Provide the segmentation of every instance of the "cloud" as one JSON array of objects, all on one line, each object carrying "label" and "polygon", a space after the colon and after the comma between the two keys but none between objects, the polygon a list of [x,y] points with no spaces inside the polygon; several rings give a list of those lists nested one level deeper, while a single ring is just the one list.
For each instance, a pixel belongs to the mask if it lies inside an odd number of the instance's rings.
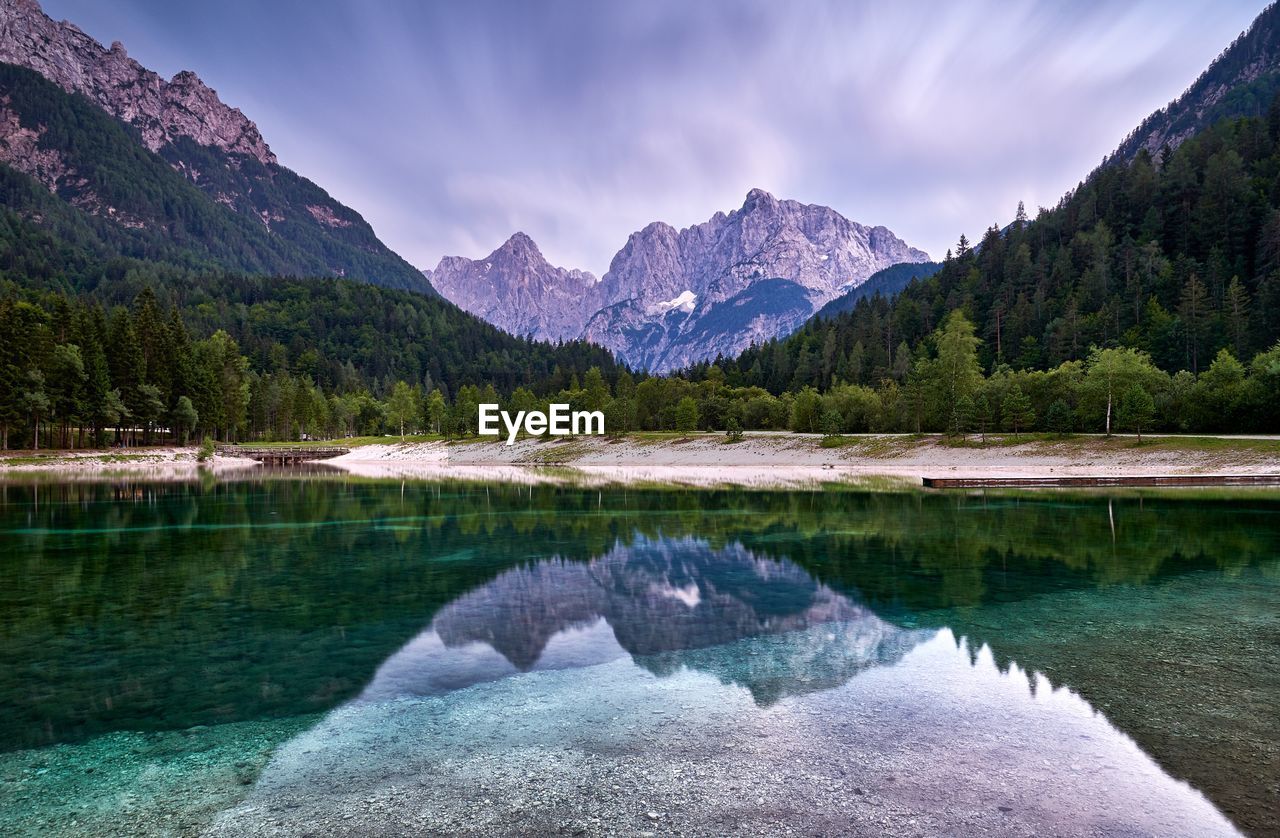
[{"label": "cloud", "polygon": [[70,18],[105,43],[120,38],[138,59],[168,73],[189,65],[258,123],[281,160],[363,213],[387,243],[418,266],[432,267],[442,255],[482,256],[519,229],[533,237],[552,261],[601,273],[629,233],[656,219],[683,227],[739,205],[749,187],[831,206],[860,222],[883,225],[938,256],[964,232],[974,239],[990,223],[1007,221],[1020,198],[1030,207],[1056,204],[1138,121],[1182,91],[1258,12],[1257,5],[1190,0],[1180,3],[897,2],[615,2],[358,3],[329,0],[264,4],[234,0],[215,5],[126,0],[106,6],[93,0],[46,0],[50,14]]}]

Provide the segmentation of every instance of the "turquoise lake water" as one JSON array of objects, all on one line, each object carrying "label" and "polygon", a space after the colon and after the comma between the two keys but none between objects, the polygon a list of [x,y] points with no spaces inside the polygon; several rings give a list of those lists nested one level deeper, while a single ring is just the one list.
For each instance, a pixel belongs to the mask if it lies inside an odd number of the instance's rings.
[{"label": "turquoise lake water", "polygon": [[320,476],[190,484],[6,484],[0,496],[0,835],[656,834],[1269,835],[1280,828],[1280,494],[967,494],[908,492],[750,492],[375,482]]}]

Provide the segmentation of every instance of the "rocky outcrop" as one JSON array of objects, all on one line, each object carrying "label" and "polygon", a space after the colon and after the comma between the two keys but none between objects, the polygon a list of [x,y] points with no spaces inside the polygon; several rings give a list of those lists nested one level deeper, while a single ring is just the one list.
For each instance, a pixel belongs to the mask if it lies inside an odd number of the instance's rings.
[{"label": "rocky outcrop", "polygon": [[513,334],[549,340],[565,340],[579,338],[585,318],[596,310],[598,279],[589,272],[556,267],[549,264],[533,241],[523,233],[517,233],[484,259],[474,260],[463,257],[444,257],[434,269],[423,274],[441,294],[464,310],[490,322]]},{"label": "rocky outcrop", "polygon": [[156,151],[181,136],[227,152],[248,155],[265,164],[276,160],[255,124],[237,109],[228,106],[192,72],[182,71],[168,81],[129,58],[124,47],[117,41],[108,50],[70,22],[56,22],[43,13],[36,0],[0,0],[0,60],[33,69],[68,91],[83,94],[115,116],[137,128],[149,150]]},{"label": "rocky outcrop", "polygon": [[1272,3],[1260,13],[1248,30],[1235,40],[1192,84],[1183,94],[1164,108],[1152,114],[1124,140],[1108,162],[1130,163],[1143,149],[1156,158],[1166,146],[1172,149],[1207,126],[1222,119],[1264,115],[1280,88],[1280,7]]},{"label": "rocky outcrop", "polygon": [[892,264],[928,261],[928,255],[906,244],[885,227],[868,227],[849,220],[827,207],[780,199],[755,188],[740,209],[682,230],[658,221],[631,235],[599,283],[588,273],[549,266],[530,239],[519,233],[483,261],[449,256],[426,276],[447,299],[510,332],[553,340],[583,337],[606,347],[634,367],[663,372],[720,355],[735,355],[752,344],[790,333],[823,305]]},{"label": "rocky outcrop", "polygon": [[0,161],[34,178],[51,191],[55,191],[71,172],[58,150],[41,148],[39,142],[44,131],[39,128],[24,127],[18,114],[10,109],[10,96],[0,96]]}]

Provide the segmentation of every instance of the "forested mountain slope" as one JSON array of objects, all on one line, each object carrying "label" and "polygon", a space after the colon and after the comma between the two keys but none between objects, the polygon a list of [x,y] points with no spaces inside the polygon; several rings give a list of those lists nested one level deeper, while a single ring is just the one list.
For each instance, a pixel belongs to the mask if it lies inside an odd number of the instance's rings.
[{"label": "forested mountain slope", "polygon": [[821,318],[829,318],[845,312],[852,311],[860,300],[880,295],[891,299],[914,280],[927,278],[942,268],[941,263],[932,262],[908,263],[893,265],[876,272],[863,283],[823,306],[814,316]]},{"label": "forested mountain slope", "polygon": [[274,235],[260,222],[236,213],[208,197],[161,158],[144,147],[127,127],[79,95],[68,94],[30,69],[0,63],[0,205],[13,214],[99,256],[125,256],[193,267],[218,268],[255,273],[324,275],[330,271],[325,261],[283,238]]},{"label": "forested mountain slope", "polygon": [[390,412],[395,404],[419,417],[433,391],[461,408],[456,420],[474,425],[476,399],[495,401],[522,387],[537,394],[553,394],[595,374],[618,375],[610,353],[584,342],[554,345],[510,336],[438,298],[341,279],[300,279],[183,273],[162,265],[119,260],[106,267],[89,266],[92,273],[105,278],[95,292],[69,296],[0,282],[0,446],[33,446],[36,425],[47,435],[42,446],[102,444],[106,429],[158,427],[226,439],[379,433],[396,427]]},{"label": "forested mountain slope", "polygon": [[1257,17],[1246,32],[1230,45],[1180,97],[1147,118],[1122,143],[1110,159],[1116,162],[1130,163],[1143,148],[1157,160],[1164,147],[1174,148],[1187,138],[1222,119],[1264,115],[1280,86],[1280,9],[1272,3]]},{"label": "forested mountain slope", "polygon": [[[0,62],[6,62],[0,99],[0,160],[34,177],[55,196],[87,214],[120,228],[135,251],[143,240],[148,252],[175,259],[174,247],[233,271],[341,276],[430,293],[430,287],[418,271],[383,245],[360,215],[332,198],[320,187],[281,165],[252,121],[226,104],[192,72],[183,71],[168,81],[134,61],[118,43],[107,49],[70,23],[50,20],[34,0],[0,0]],[[29,211],[25,217],[43,224],[48,215]]]}]

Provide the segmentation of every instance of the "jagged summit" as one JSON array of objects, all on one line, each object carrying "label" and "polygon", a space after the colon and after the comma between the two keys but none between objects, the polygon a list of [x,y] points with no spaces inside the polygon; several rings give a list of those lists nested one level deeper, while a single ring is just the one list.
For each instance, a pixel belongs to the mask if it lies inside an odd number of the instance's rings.
[{"label": "jagged summit", "polygon": [[593,299],[598,279],[589,272],[553,266],[547,261],[534,241],[525,233],[517,232],[483,259],[477,260],[456,256],[442,258],[434,270],[422,272],[440,293],[464,310],[481,317],[513,334],[552,340],[565,340],[577,337],[581,330],[580,308],[585,300]]},{"label": "jagged summit", "polygon": [[148,149],[157,151],[181,136],[226,152],[249,155],[265,165],[277,161],[256,125],[237,109],[226,105],[193,71],[183,70],[167,80],[130,58],[123,44],[117,41],[108,50],[69,21],[55,22],[45,14],[36,0],[0,0],[0,60],[35,70],[69,92],[84,94],[116,117],[138,128]]},{"label": "jagged summit", "polygon": [[526,255],[536,258],[542,258],[541,252],[534,240],[522,231],[517,231],[492,253],[491,257],[501,253],[507,253],[515,255]]},{"label": "jagged summit", "polygon": [[823,305],[891,264],[928,261],[928,255],[904,243],[885,227],[869,227],[850,221],[828,207],[780,199],[762,188],[749,190],[741,207],[728,213],[716,212],[708,221],[679,230],[664,221],[654,221],[629,236],[598,283],[590,274],[549,266],[530,238],[519,232],[482,261],[449,256],[427,275],[442,294],[463,308],[515,333],[553,339],[584,337],[607,347],[631,365],[662,372],[721,354],[736,354],[752,343],[787,334]]}]

